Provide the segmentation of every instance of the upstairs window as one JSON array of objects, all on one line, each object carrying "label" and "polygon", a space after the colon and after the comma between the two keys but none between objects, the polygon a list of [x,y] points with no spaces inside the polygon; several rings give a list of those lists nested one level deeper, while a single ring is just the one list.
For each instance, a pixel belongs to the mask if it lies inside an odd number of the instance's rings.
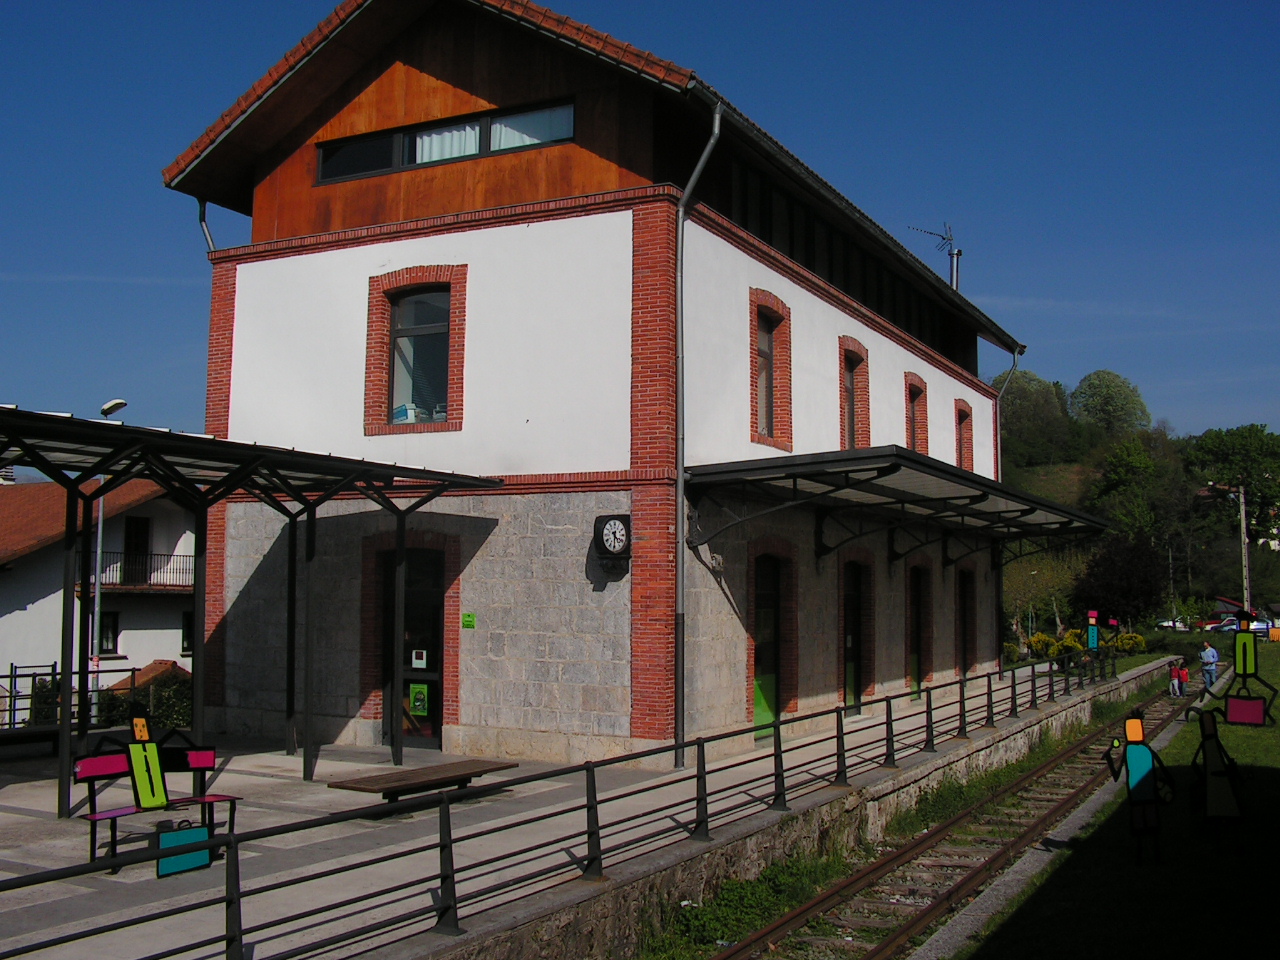
[{"label": "upstairs window", "polygon": [[866,349],[858,340],[842,335],[839,339],[840,354],[840,444],[843,449],[867,448],[871,446],[870,431],[869,375]]},{"label": "upstairs window", "polygon": [[970,471],[974,470],[973,451],[973,435],[972,412],[970,405],[965,401],[957,399],[955,403],[956,465],[964,470]]},{"label": "upstairs window", "polygon": [[905,378],[906,438],[907,448],[922,454],[928,455],[928,429],[927,386],[924,380],[914,373],[906,373]]},{"label": "upstairs window", "polygon": [[751,313],[751,393],[750,397],[751,438],[753,442],[769,445],[788,451],[792,449],[790,311],[780,299],[767,291],[752,289],[750,293]]},{"label": "upstairs window", "polygon": [[392,313],[391,423],[445,422],[448,418],[448,375],[450,292],[447,285],[402,296],[394,302]]},{"label": "upstairs window", "polygon": [[463,265],[414,266],[370,279],[366,366],[364,433],[368,435],[458,430],[462,428],[467,267]]},{"label": "upstairs window", "polygon": [[571,141],[574,136],[574,106],[570,103],[511,113],[495,113],[398,131],[384,132],[319,145],[319,183],[331,182]]}]

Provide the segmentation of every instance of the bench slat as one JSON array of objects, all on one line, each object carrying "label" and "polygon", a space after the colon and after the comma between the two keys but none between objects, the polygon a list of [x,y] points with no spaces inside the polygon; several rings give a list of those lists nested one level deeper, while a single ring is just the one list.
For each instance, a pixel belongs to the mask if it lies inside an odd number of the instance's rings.
[{"label": "bench slat", "polygon": [[328,787],[370,793],[429,792],[433,787],[449,785],[497,771],[518,767],[518,763],[501,761],[467,760],[330,782]]}]

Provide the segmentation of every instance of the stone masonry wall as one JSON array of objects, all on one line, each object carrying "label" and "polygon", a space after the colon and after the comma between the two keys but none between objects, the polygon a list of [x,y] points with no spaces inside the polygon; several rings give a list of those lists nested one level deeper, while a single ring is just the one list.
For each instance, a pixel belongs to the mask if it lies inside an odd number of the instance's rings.
[{"label": "stone masonry wall", "polygon": [[[630,497],[625,491],[592,493],[445,497],[433,502],[408,520],[408,529],[456,538],[460,546],[460,611],[475,614],[476,628],[458,630],[458,724],[444,727],[445,751],[567,761],[579,754],[603,756],[629,750],[630,692],[630,578],[605,574],[588,553],[596,515],[629,511]],[[229,506],[227,548],[227,695],[220,722],[227,733],[261,737],[284,736],[286,543],[285,520],[264,504],[236,502]],[[360,685],[362,543],[366,537],[394,532],[393,518],[364,500],[338,500],[322,506],[311,573],[310,608],[316,657],[313,703],[315,729],[322,742],[381,743],[382,720],[360,716],[365,697]],[[306,564],[300,561],[298,631],[298,707],[302,702],[302,651],[308,617]],[[300,523],[299,555],[305,541]]]}]

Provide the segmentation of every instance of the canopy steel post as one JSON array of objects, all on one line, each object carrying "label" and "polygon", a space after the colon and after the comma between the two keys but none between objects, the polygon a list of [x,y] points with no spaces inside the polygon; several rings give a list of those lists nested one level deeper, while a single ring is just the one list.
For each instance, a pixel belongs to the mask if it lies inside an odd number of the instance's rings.
[{"label": "canopy steel post", "polygon": [[305,547],[306,573],[304,590],[305,618],[303,641],[303,719],[302,730],[303,752],[303,779],[309,781],[313,779],[317,758],[312,727],[314,666],[314,653],[313,564],[316,546],[316,526],[318,518],[314,505],[307,508],[306,542]]},{"label": "canopy steel post", "polygon": [[287,526],[286,634],[286,751],[288,755],[296,755],[298,736],[296,708],[297,570],[297,515],[290,515]]},{"label": "canopy steel post", "polygon": [[395,537],[395,604],[393,634],[393,661],[391,698],[383,707],[390,719],[392,758],[393,764],[399,766],[403,764],[404,724],[402,713],[403,688],[404,684],[406,569],[406,514],[398,511],[395,515],[396,526]]},{"label": "canopy steel post", "polygon": [[205,709],[206,699],[206,622],[208,506],[202,503],[194,512],[193,602],[192,687],[192,736],[197,744],[204,743],[206,732]]},{"label": "canopy steel post", "polygon": [[79,499],[78,490],[68,487],[66,491],[66,506],[63,544],[64,560],[62,619],[62,648],[61,657],[62,671],[59,678],[59,757],[58,818],[68,818],[72,815],[70,799],[72,764],[71,752],[72,726],[71,722],[72,672],[69,667],[74,657],[75,621],[76,604],[75,593],[75,559],[77,510]]},{"label": "canopy steel post", "polygon": [[[78,689],[76,693],[76,735],[82,751],[89,732],[90,708],[89,680],[90,622],[88,601],[92,571],[93,500],[86,496],[81,503],[81,522],[79,556],[79,579],[81,586],[81,596],[79,606],[77,657],[75,661],[78,678]],[[96,591],[98,585],[94,583],[92,588]]]}]

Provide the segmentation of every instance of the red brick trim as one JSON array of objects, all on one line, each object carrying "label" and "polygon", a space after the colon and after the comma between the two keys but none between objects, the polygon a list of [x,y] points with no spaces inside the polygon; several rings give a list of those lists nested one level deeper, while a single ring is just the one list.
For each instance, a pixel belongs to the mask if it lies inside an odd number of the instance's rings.
[{"label": "red brick trim", "polygon": [[638,481],[631,486],[633,547],[631,566],[631,736],[636,739],[669,740],[675,736],[674,624],[675,620],[675,449],[676,445],[675,314],[676,217],[673,203],[649,203],[633,209],[632,331],[630,475]]},{"label": "red brick trim", "polygon": [[224,439],[228,438],[231,375],[237,272],[236,263],[217,263],[213,268],[206,393],[206,433]]},{"label": "red brick trim", "polygon": [[778,699],[781,713],[795,713],[798,708],[799,643],[798,638],[798,580],[797,549],[794,543],[784,538],[770,535],[751,540],[747,546],[747,618],[746,703],[748,720],[753,722],[755,718],[754,664],[755,650],[755,571],[757,558],[762,555],[771,555],[783,561],[781,580],[781,635],[779,639],[779,660]]},{"label": "red brick trim", "polygon": [[225,623],[226,603],[226,556],[227,504],[225,500],[210,507],[207,512],[205,570],[206,584],[204,629],[206,646],[204,660],[205,686],[205,703],[208,707],[225,705],[226,674],[226,627]]},{"label": "red brick trim", "polygon": [[631,737],[646,740],[671,740],[674,736],[675,677],[674,673],[675,569],[674,517],[676,506],[673,484],[639,487],[632,492],[631,519],[633,539],[631,567]]},{"label": "red brick trim", "polygon": [[680,192],[669,184],[631,188],[584,196],[534,202],[393,223],[370,226],[220,249],[207,254],[211,262],[249,263],[289,256],[356,248],[378,243],[465,232],[495,227],[595,215],[639,208],[653,201],[669,203],[673,211]]},{"label": "red brick trim", "polygon": [[909,655],[910,641],[916,625],[911,597],[911,573],[913,569],[923,570],[922,585],[924,595],[922,599],[923,621],[921,628],[920,646],[922,683],[932,683],[934,679],[934,668],[933,664],[935,619],[934,610],[934,580],[932,564],[928,560],[922,559],[907,564],[904,568],[904,577],[906,609],[903,621],[906,628],[903,647],[904,655],[904,686],[909,690],[911,685]]},{"label": "red brick trim", "polygon": [[[862,343],[853,337],[841,336],[839,340],[839,369],[838,374],[840,413],[840,444],[842,449],[867,448],[871,446],[869,369],[868,364],[868,351]],[[850,436],[848,419],[849,403],[846,368],[850,360],[856,358],[857,364],[854,373],[854,406],[856,421],[854,435]]]},{"label": "red brick trim", "polygon": [[928,403],[927,384],[919,375],[912,372],[905,372],[904,377],[904,392],[906,435],[906,444],[908,448],[924,455],[929,453]]},{"label": "red brick trim", "polygon": [[972,408],[968,402],[957,398],[955,402],[956,463],[962,469],[972,472],[974,467]]},{"label": "red brick trim", "polygon": [[[792,395],[791,310],[782,300],[770,292],[752,287],[749,292],[749,329],[751,442],[766,445],[789,452],[793,450],[792,435]],[[761,312],[769,313],[776,322],[774,330],[773,425],[772,433],[765,433],[761,419],[757,387],[760,375],[757,347],[757,331]]]},{"label": "red brick trim", "polygon": [[[455,431],[461,430],[463,422],[464,364],[467,276],[467,265],[434,265],[410,267],[370,278],[369,285],[364,412],[364,432],[366,436]],[[448,360],[447,420],[440,422],[393,424],[388,422],[390,395],[392,298],[415,288],[433,284],[448,284],[450,291],[449,352]]]},{"label": "red brick trim", "polygon": [[[361,556],[361,584],[359,676],[361,703],[359,716],[364,719],[382,719],[384,707],[382,690],[384,664],[382,611],[378,599],[378,553],[395,549],[394,531],[383,531],[363,538]],[[430,531],[406,530],[406,547],[410,549],[431,549],[443,552],[445,587],[442,680],[443,694],[442,725],[457,725],[459,715],[460,595],[461,554],[459,537]]]},{"label": "red brick trim", "polygon": [[943,373],[960,381],[983,396],[994,400],[998,392],[976,376],[909,335],[842,291],[820,278],[706,206],[701,204],[688,212],[690,219],[762,264],[928,363]]},{"label": "red brick trim", "polygon": [[838,612],[837,657],[837,697],[840,705],[846,705],[845,675],[846,667],[844,638],[846,631],[846,615],[844,599],[846,582],[846,566],[851,563],[859,564],[863,590],[862,625],[862,660],[861,667],[863,683],[863,699],[874,697],[876,688],[876,650],[877,642],[875,608],[875,556],[869,548],[862,546],[844,548],[838,552],[837,582]]}]

